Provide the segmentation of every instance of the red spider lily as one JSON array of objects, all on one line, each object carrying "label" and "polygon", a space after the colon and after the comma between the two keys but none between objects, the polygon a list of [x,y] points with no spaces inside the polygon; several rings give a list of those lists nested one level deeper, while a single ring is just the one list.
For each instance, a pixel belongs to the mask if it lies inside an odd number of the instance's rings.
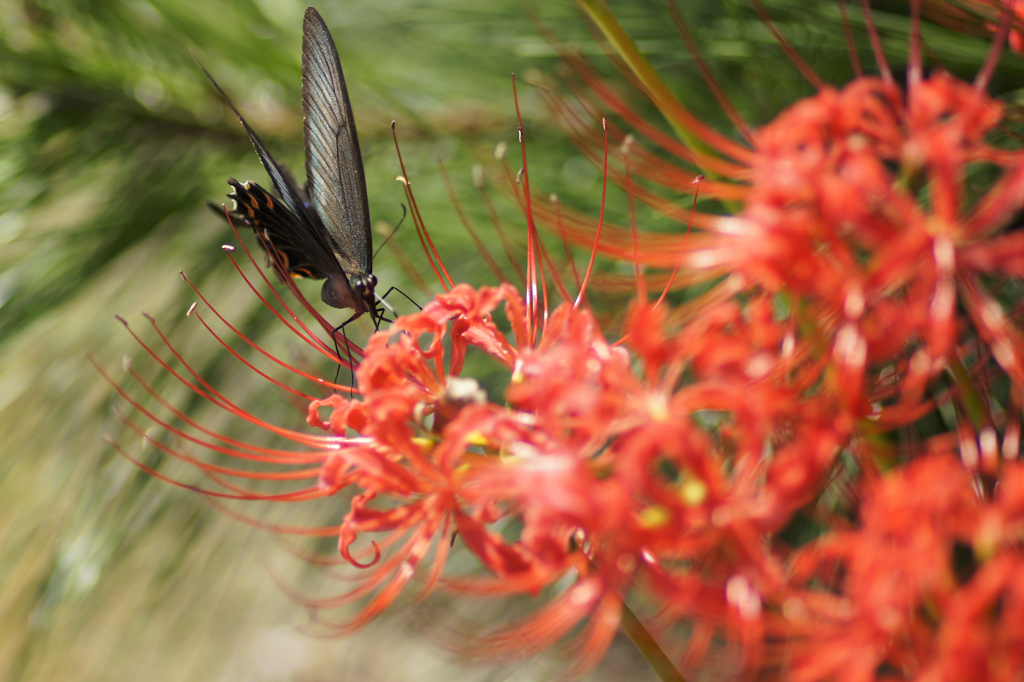
[{"label": "red spider lily", "polygon": [[[686,163],[715,168],[719,181],[701,186],[714,197],[742,200],[742,208],[728,218],[696,212],[692,225],[701,232],[687,237],[638,233],[604,224],[601,252],[612,257],[635,259],[651,267],[690,269],[684,285],[729,273],[743,276],[742,281],[786,297],[802,333],[816,344],[815,354],[829,347],[833,369],[827,375],[851,420],[869,417],[892,427],[919,417],[923,387],[961,360],[965,340],[983,339],[1002,371],[1021,384],[1018,334],[984,282],[993,278],[1020,277],[1024,239],[1007,228],[1024,203],[1024,169],[1019,152],[999,148],[989,140],[1003,116],[1003,106],[983,93],[999,44],[973,87],[939,71],[923,78],[919,57],[913,57],[905,95],[881,63],[882,78],[860,77],[839,90],[823,85],[818,95],[793,105],[765,127],[750,134],[751,150],[709,134],[670,94],[601,4],[583,3],[670,123],[689,132],[682,143],[665,144],[664,135],[646,125],[575,55],[565,56],[588,86],[577,106],[549,94],[553,114],[593,157],[587,112],[608,108],[679,158],[684,167],[669,171],[664,160],[650,166],[633,160],[643,154],[634,143],[622,161],[657,185],[684,176]],[[573,241],[583,242],[596,227],[588,218],[540,209],[542,223]],[[666,215],[685,218],[683,211],[664,211],[665,199],[639,192],[635,195]],[[976,431],[991,425],[993,417],[977,406],[969,408]],[[986,172],[997,177],[982,191],[967,185],[968,177]],[[973,400],[971,386],[960,376],[961,400]],[[691,191],[681,183],[669,185],[677,191]],[[613,143],[624,134],[611,127]]]},{"label": "red spider lily", "polygon": [[[966,320],[956,315],[958,289],[971,309],[985,296],[978,275],[1012,274],[1003,262],[991,262],[997,252],[1012,260],[1020,247],[1009,245],[1021,240],[999,234],[1024,202],[1024,173],[1019,156],[984,145],[984,136],[1000,119],[1002,107],[970,86],[941,73],[916,85],[905,108],[896,89],[879,80],[862,78],[838,92],[827,91],[790,109],[756,136],[761,156],[755,165],[753,187],[741,219],[727,221],[738,242],[736,268],[772,291],[783,290],[797,299],[812,319],[826,322],[818,331],[830,342],[843,379],[839,387],[851,411],[863,413],[859,400],[867,369],[898,361],[916,347],[925,357],[906,373],[943,371],[943,361],[950,357]],[[965,185],[967,165],[985,163],[1004,170],[1001,179],[969,208]],[[1017,358],[996,358],[1007,372],[1020,378]],[[900,178],[927,189],[920,198]],[[975,321],[984,337],[991,336],[984,322]]]},{"label": "red spider lily", "polygon": [[[800,397],[821,373],[780,355],[785,330],[771,320],[770,301],[764,297],[745,308],[729,303],[680,337],[659,333],[665,322],[661,309],[635,308],[627,325],[631,339],[642,339],[643,376],[635,375],[626,349],[610,346],[588,312],[564,304],[553,312],[536,347],[524,346],[525,306],[508,285],[495,290],[458,287],[372,339],[357,375],[366,397],[357,403],[338,396],[312,404],[310,421],[339,435],[353,429],[364,437],[338,449],[324,466],[320,485],[330,491],[352,483],[363,491],[339,529],[342,555],[359,564],[351,549],[360,533],[387,532],[382,547],[400,545],[385,562],[375,542],[373,568],[363,583],[380,589],[371,612],[386,607],[435,543],[433,579],[447,556],[443,541],[452,528],[494,578],[448,578],[447,587],[463,592],[494,594],[536,593],[559,582],[569,570],[579,575],[574,586],[530,620],[480,642],[488,656],[508,656],[566,635],[585,617],[592,616],[582,644],[584,662],[594,664],[618,626],[619,596],[642,577],[670,619],[685,614],[697,588],[709,623],[717,621],[726,633],[736,610],[760,633],[758,591],[777,592],[783,585],[780,562],[757,538],[780,527],[812,497],[847,434],[837,431],[829,403]],[[457,397],[451,380],[467,342],[489,351],[513,369],[507,407]],[[486,316],[503,300],[516,336],[515,348],[498,334]],[[452,330],[452,361],[446,368],[440,351],[447,321],[458,320],[474,339]],[[692,565],[710,561],[725,573],[694,585]],[[511,542],[487,527],[514,518],[521,529]],[[727,593],[738,577],[749,587],[739,603]],[[702,412],[717,415],[715,428],[693,417]],[[761,458],[766,446],[778,449],[774,463]],[[678,384],[684,369],[697,375],[693,383]],[[758,637],[751,637],[751,664],[755,661]],[[318,413],[326,405],[333,409],[327,420]]]},{"label": "red spider lily", "polygon": [[[476,639],[473,654],[491,659],[524,656],[569,638],[576,644],[577,674],[597,664],[621,623],[636,622],[630,604],[647,615],[646,654],[662,644],[682,669],[704,669],[722,647],[742,675],[799,680],[1018,678],[1022,667],[1024,471],[1017,462],[1024,391],[1024,342],[1006,292],[1024,272],[1024,237],[1006,228],[1024,204],[1024,156],[993,141],[1004,108],[983,92],[992,69],[986,65],[973,86],[942,72],[922,73],[915,15],[907,87],[901,90],[882,61],[879,78],[860,76],[839,89],[824,85],[756,131],[738,121],[748,147],[706,128],[673,97],[604,7],[590,0],[584,6],[683,141],[670,140],[633,114],[578,58],[566,56],[590,88],[579,106],[549,95],[556,116],[629,195],[633,225],[619,228],[531,200],[523,145],[524,186],[510,185],[527,216],[528,244],[524,297],[510,284],[476,288],[450,281],[407,188],[414,221],[445,293],[371,338],[355,372],[360,392],[310,401],[307,422],[329,436],[276,430],[303,446],[297,453],[255,449],[217,436],[176,413],[205,437],[185,437],[216,452],[248,460],[299,467],[276,475],[208,464],[169,447],[163,450],[198,465],[219,488],[210,495],[246,499],[306,499],[356,491],[343,520],[334,528],[276,530],[338,537],[340,557],[363,571],[354,590],[308,603],[321,609],[359,602],[355,616],[318,622],[340,633],[360,626],[393,603],[425,564],[425,592],[440,586],[461,594],[540,597],[541,605],[525,620],[497,627]],[[573,299],[532,225],[534,217],[559,237],[636,265],[636,292],[614,343],[582,300],[593,273],[593,257]],[[708,171],[707,192],[735,210],[728,215],[690,212],[637,182],[638,177],[689,193],[691,169]],[[499,404],[462,373],[469,352],[490,355],[509,372],[509,388]],[[608,122],[598,153],[586,115],[605,108],[679,159],[677,169]],[[692,214],[693,236],[644,234],[635,220],[635,198],[680,219]],[[688,284],[727,275],[709,293],[681,308],[648,301],[647,283]],[[236,478],[310,479],[317,482],[291,493],[263,494],[232,482]],[[457,575],[447,559],[458,541],[482,570]],[[248,416],[196,376],[189,387],[244,419]],[[341,363],[329,346],[298,326],[307,343]],[[565,301],[549,311],[547,276]],[[924,430],[923,418],[937,415],[952,423]],[[609,160],[608,141],[621,143],[621,158]],[[670,662],[660,674],[678,680]]]},{"label": "red spider lily", "polygon": [[861,506],[862,528],[833,535],[800,552],[794,560],[794,583],[813,578],[833,582],[827,576],[841,574],[840,594],[827,594],[818,589],[790,598],[789,614],[797,633],[793,680],[827,679],[838,676],[847,680],[873,680],[880,669],[902,670],[920,680],[986,679],[991,680],[1017,680],[1024,665],[1024,601],[1020,580],[1024,572],[1024,557],[1019,540],[1024,521],[1024,469],[1018,463],[1008,464],[1002,475],[1003,486],[992,502],[980,500],[966,470],[949,454],[937,454],[914,462],[875,485]]}]

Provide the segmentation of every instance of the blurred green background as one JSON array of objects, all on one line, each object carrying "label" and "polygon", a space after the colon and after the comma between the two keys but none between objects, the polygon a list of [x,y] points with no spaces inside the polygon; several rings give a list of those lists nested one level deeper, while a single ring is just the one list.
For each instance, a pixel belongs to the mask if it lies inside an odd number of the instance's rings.
[{"label": "blurred green background", "polygon": [[[219,249],[235,237],[203,204],[223,201],[228,176],[269,184],[242,129],[202,76],[189,53],[192,49],[228,93],[280,162],[303,168],[299,65],[304,1],[247,0],[0,0],[0,599],[0,678],[10,680],[322,680],[545,679],[556,674],[544,658],[497,671],[470,667],[443,653],[438,634],[458,608],[443,597],[420,605],[407,600],[355,638],[323,641],[302,634],[309,616],[278,584],[316,595],[346,587],[295,559],[268,534],[231,519],[197,496],[144,475],[101,438],[109,434],[136,457],[186,481],[196,474],[157,453],[123,425],[111,409],[122,402],[87,359],[87,353],[136,395],[143,395],[121,368],[125,354],[162,395],[212,429],[255,443],[275,443],[270,436],[205,404],[166,376],[112,317],[122,314],[147,343],[160,343],[140,312],[150,312],[190,363],[225,394],[272,424],[303,429],[303,408],[232,359],[185,311],[196,298],[177,275],[184,269],[220,312],[276,356],[323,374],[327,363],[308,352],[258,303]],[[355,0],[318,4],[337,44],[358,123],[373,219],[393,226],[404,202],[389,128],[394,119],[421,211],[456,282],[495,283],[460,224],[437,169],[441,158],[470,217],[502,262],[483,202],[470,180],[473,164],[491,164],[496,143],[517,144],[509,74],[555,73],[559,68],[552,49],[539,35],[523,2]],[[746,3],[701,1],[681,4],[717,77],[749,122],[766,122],[788,103],[812,92],[773,43],[769,33]],[[534,191],[596,214],[601,178],[550,120],[535,89],[521,87]],[[659,2],[612,2],[617,15],[684,102],[720,130],[730,131]],[[831,82],[850,77],[835,4],[779,1],[766,4],[796,48]],[[532,6],[540,21],[612,72],[576,7],[560,0]],[[928,45],[949,69],[969,77],[985,53],[987,43],[931,28]],[[344,499],[318,505],[245,511],[268,521],[327,523],[341,520]],[[593,679],[648,679],[650,674],[627,642],[618,642]],[[421,301],[438,288],[420,289],[391,249],[384,249],[373,266],[382,285],[397,285]],[[890,2],[876,16],[896,64],[905,52],[905,6]],[[498,189],[498,213],[518,244],[524,244],[522,216]],[[1009,56],[994,88],[1010,97],[1022,74],[1020,59]],[[424,263],[408,221],[394,241],[414,262]],[[659,126],[663,122],[620,77],[621,93]],[[199,455],[179,438],[139,418],[150,434]],[[459,618],[494,619],[504,606],[491,606],[459,612]],[[331,321],[345,315],[320,305],[317,281],[303,288]],[[482,365],[476,373],[493,390],[501,386],[501,373]],[[641,208],[641,227],[670,230],[657,217]],[[610,219],[624,223],[622,194],[612,196]],[[869,61],[864,33],[857,31],[862,57]],[[370,327],[349,330],[361,342]]]}]

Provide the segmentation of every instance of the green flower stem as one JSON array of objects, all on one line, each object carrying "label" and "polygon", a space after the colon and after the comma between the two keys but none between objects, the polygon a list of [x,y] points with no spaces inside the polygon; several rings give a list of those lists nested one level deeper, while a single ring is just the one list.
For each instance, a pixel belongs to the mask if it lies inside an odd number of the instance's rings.
[{"label": "green flower stem", "polygon": [[579,0],[580,4],[634,74],[641,82],[654,103],[662,113],[678,137],[691,149],[701,154],[709,154],[713,151],[685,125],[685,121],[693,116],[675,96],[646,59],[606,5],[600,0]]},{"label": "green flower stem", "polygon": [[[620,619],[620,626],[622,630],[638,649],[647,661],[661,682],[687,682],[641,621],[630,608],[621,594],[618,594],[622,607]],[[593,572],[597,572],[597,567],[592,560],[585,552],[581,552]],[[575,542],[571,540],[572,548],[577,549]]]},{"label": "green flower stem", "polygon": [[947,364],[959,390],[962,403],[976,430],[992,423],[984,401],[978,392],[969,374],[959,358],[952,356],[947,358]]},{"label": "green flower stem", "polygon": [[647,629],[623,600],[620,624],[623,631],[630,639],[646,659],[661,682],[687,682]]}]

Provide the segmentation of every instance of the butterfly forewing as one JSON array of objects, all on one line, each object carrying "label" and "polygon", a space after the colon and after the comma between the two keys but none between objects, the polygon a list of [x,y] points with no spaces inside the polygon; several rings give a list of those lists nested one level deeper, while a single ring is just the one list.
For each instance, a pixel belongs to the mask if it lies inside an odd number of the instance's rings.
[{"label": "butterfly forewing", "polygon": [[271,179],[280,201],[254,183],[231,182],[236,205],[232,215],[252,227],[263,245],[274,253],[277,273],[327,279],[321,291],[321,299],[332,307],[353,309],[353,319],[369,311],[377,320],[374,292],[376,281],[371,273],[372,241],[363,169],[351,109],[337,53],[328,30],[317,11],[310,7],[305,14],[303,53],[303,107],[306,118],[307,189],[297,184],[284,166],[279,166],[224,92],[204,68],[206,74],[240,120]]},{"label": "butterfly forewing", "polygon": [[199,66],[215,88],[224,99],[240,121],[248,135],[263,165],[271,179],[274,189],[288,208],[297,215],[306,211],[304,204],[309,202],[286,170],[275,162],[254,130],[250,127],[224,91],[200,62]]},{"label": "butterfly forewing", "polygon": [[365,180],[353,115],[338,55],[329,31],[318,12],[310,6],[305,13],[302,70],[302,88],[306,151],[307,191],[335,247],[335,252],[349,277],[372,272],[372,242]]}]

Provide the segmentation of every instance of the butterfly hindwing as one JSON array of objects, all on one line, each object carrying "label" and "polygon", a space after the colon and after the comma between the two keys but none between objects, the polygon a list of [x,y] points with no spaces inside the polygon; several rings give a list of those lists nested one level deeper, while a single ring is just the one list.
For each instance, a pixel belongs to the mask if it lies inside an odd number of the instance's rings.
[{"label": "butterfly hindwing", "polygon": [[[229,197],[235,202],[230,216],[252,228],[261,246],[268,251],[268,262],[274,264],[280,278],[285,274],[316,279],[327,278],[332,270],[337,271],[337,263],[321,246],[301,220],[280,201],[264,188],[253,182],[240,183],[232,178],[227,181],[233,189]],[[277,255],[271,254],[268,244]]]}]

